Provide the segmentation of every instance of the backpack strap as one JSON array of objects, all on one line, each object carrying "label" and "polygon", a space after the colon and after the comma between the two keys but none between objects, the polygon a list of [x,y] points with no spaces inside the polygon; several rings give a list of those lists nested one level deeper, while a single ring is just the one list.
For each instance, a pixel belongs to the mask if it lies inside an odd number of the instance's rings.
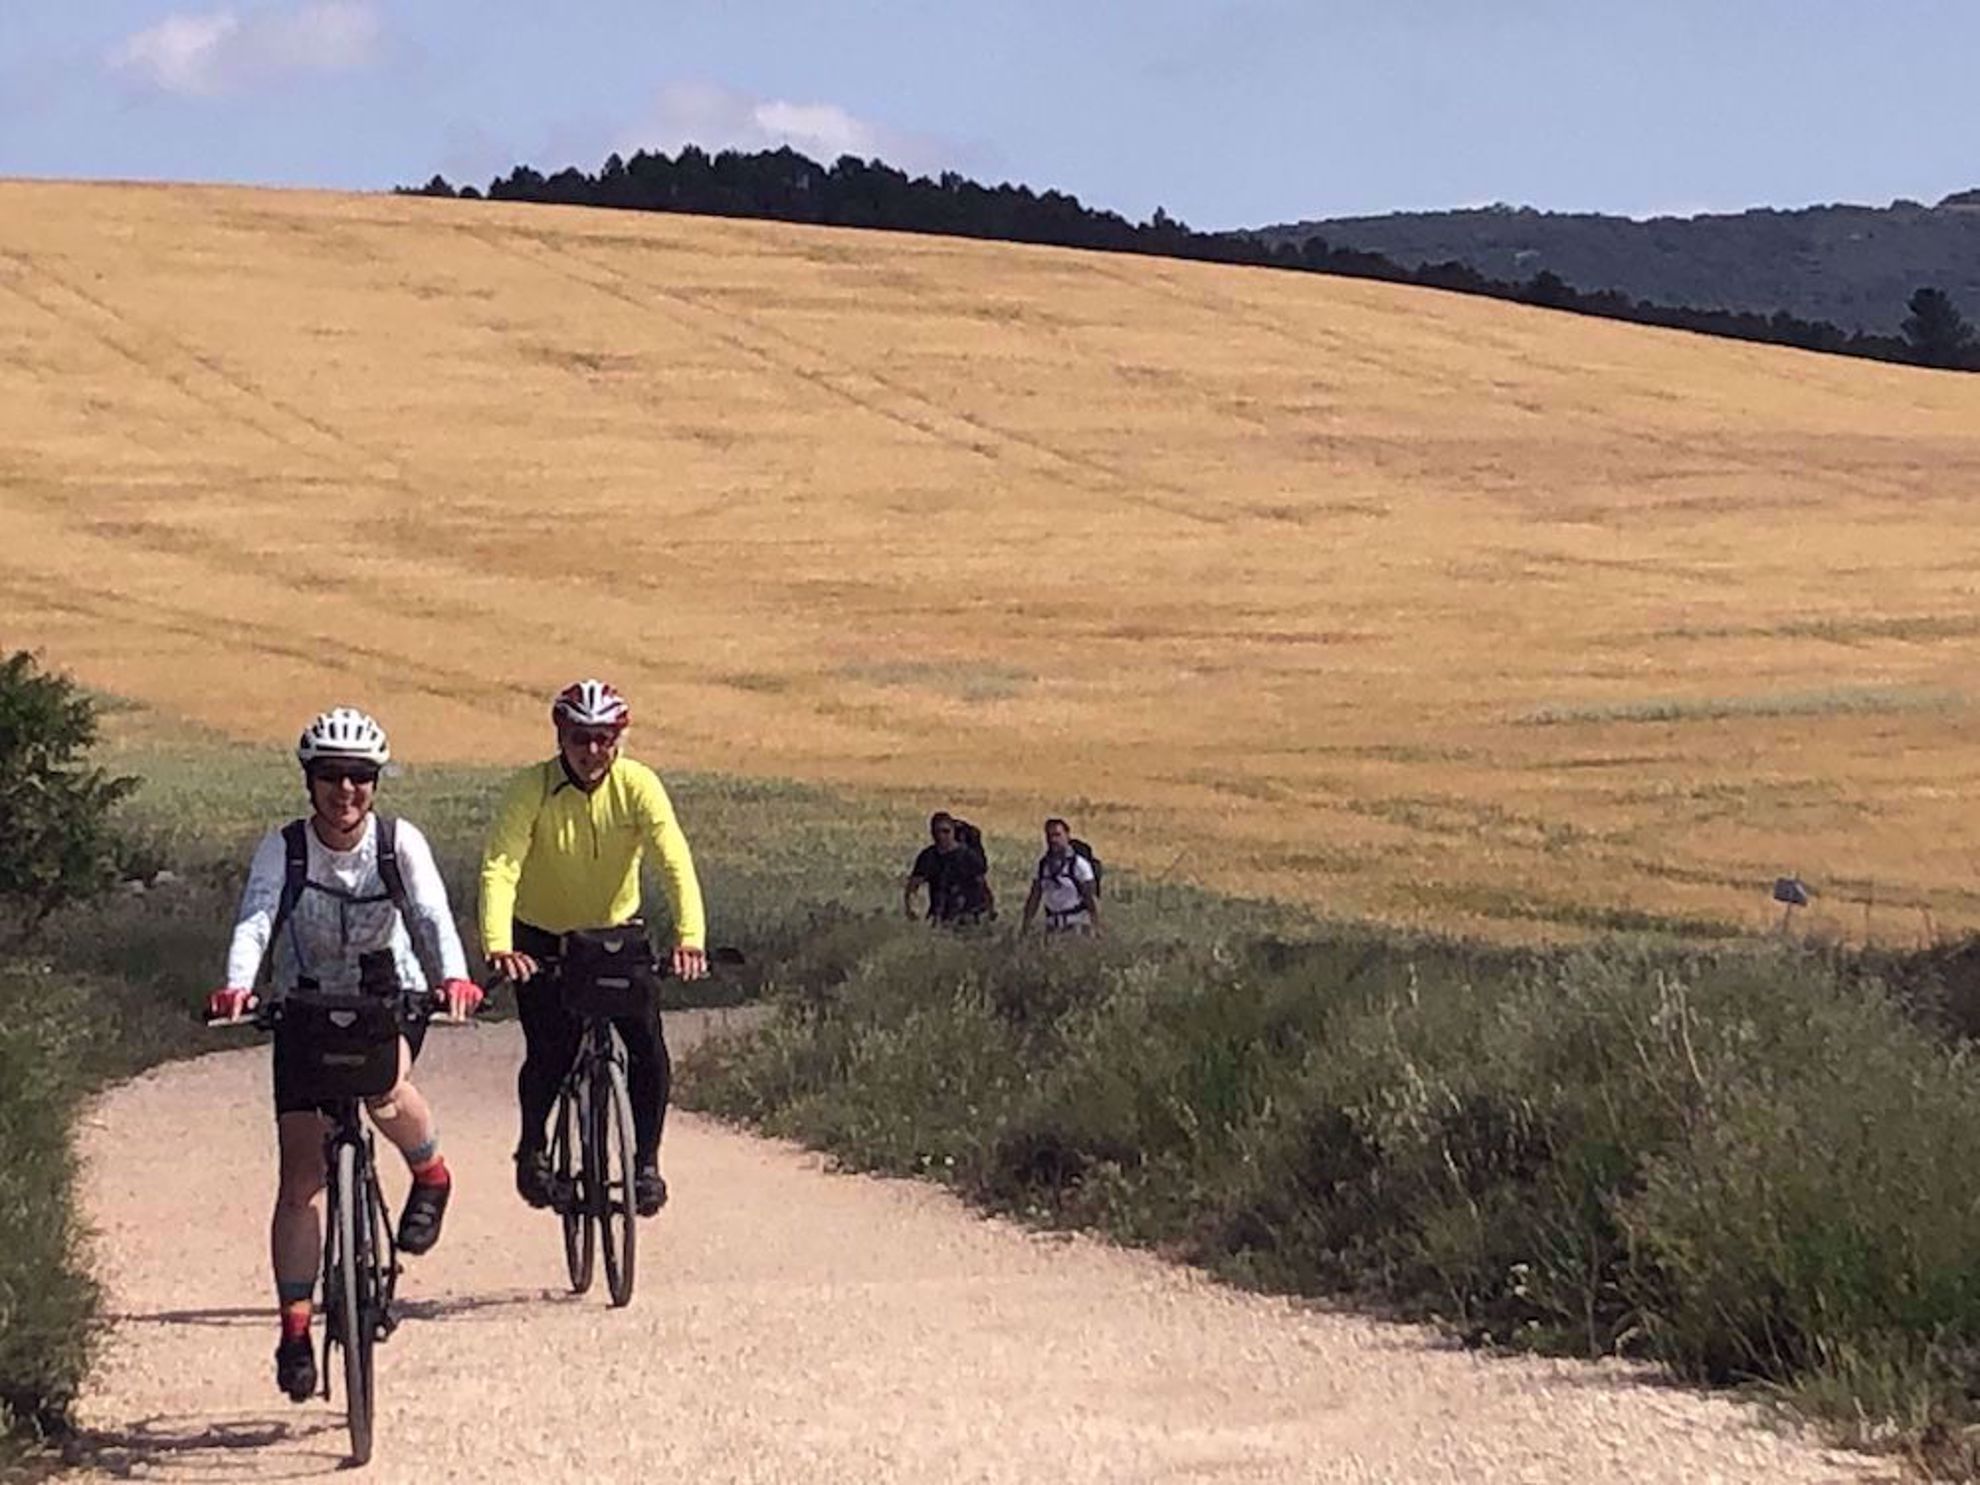
[{"label": "backpack strap", "polygon": [[386,892],[403,920],[407,921],[410,932],[409,909],[410,901],[396,847],[396,818],[381,814],[376,817],[376,832],[377,868]]},{"label": "backpack strap", "polygon": [[1036,876],[1041,884],[1051,882],[1067,882],[1077,890],[1081,886],[1077,865],[1080,860],[1085,860],[1093,875],[1089,885],[1096,899],[1100,891],[1100,867],[1088,848],[1084,850],[1078,849],[1086,843],[1075,840],[1058,867],[1054,869],[1052,856],[1048,851],[1039,858]]},{"label": "backpack strap", "polygon": [[434,947],[424,942],[419,923],[411,909],[411,901],[397,849],[397,818],[379,813],[376,817],[376,864],[382,883],[399,916],[430,987],[437,989],[445,978],[439,954]]},{"label": "backpack strap", "polygon": [[[1079,838],[1071,838],[1070,843],[1073,855],[1084,860],[1087,864],[1092,874],[1091,888],[1096,899],[1100,895],[1104,866],[1089,843]],[[1074,877],[1075,883],[1077,879],[1075,871]]]},{"label": "backpack strap", "polygon": [[285,849],[284,878],[270,930],[267,951],[257,972],[257,981],[271,972],[274,948],[291,917],[307,885],[308,856],[306,831],[308,827],[306,819],[298,818],[285,825],[281,832]]},{"label": "backpack strap", "polygon": [[[385,890],[407,931],[408,937],[431,986],[438,986],[443,978],[438,953],[423,942],[411,906],[396,843],[397,818],[381,814],[376,816],[377,869]],[[284,881],[270,930],[269,947],[256,978],[270,971],[275,944],[286,927],[308,884],[308,820],[299,818],[282,827],[285,850]]]},{"label": "backpack strap", "polygon": [[275,931],[279,932],[295,909],[307,884],[308,860],[307,836],[308,822],[299,817],[284,826],[282,832],[285,848],[284,884],[278,904]]}]

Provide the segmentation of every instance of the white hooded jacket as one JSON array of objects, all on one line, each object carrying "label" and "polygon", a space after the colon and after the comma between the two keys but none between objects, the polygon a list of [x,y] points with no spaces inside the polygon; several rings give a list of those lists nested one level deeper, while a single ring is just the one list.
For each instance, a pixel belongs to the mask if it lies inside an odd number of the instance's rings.
[{"label": "white hooded jacket", "polygon": [[[279,991],[292,988],[300,977],[312,978],[324,993],[358,993],[360,956],[384,948],[392,953],[400,985],[414,991],[431,988],[408,929],[420,932],[444,979],[466,978],[468,967],[442,879],[426,838],[403,818],[396,823],[396,851],[408,899],[408,922],[399,917],[377,865],[377,816],[373,814],[353,849],[335,852],[321,842],[312,826],[305,826],[308,883],[275,945],[272,982]],[[252,859],[227,959],[226,985],[250,988],[266,952],[284,885],[287,851],[280,827],[263,838]]]}]

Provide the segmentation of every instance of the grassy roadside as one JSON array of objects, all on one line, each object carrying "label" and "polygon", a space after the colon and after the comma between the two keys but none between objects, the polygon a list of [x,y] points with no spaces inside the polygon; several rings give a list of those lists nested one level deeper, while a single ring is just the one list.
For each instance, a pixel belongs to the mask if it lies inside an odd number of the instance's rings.
[{"label": "grassy roadside", "polygon": [[[1249,1285],[1339,1296],[1446,1323],[1471,1340],[1569,1353],[1649,1355],[1702,1382],[1768,1382],[1853,1440],[1968,1473],[1980,1339],[1980,1170],[1963,1156],[1980,1141],[1980,1098],[1958,1040],[1980,1017],[1942,988],[1968,961],[1886,962],[1770,947],[1620,939],[1558,952],[1483,948],[1337,924],[1109,873],[1113,934],[1092,945],[937,937],[898,918],[898,877],[922,834],[919,812],[792,785],[682,776],[671,781],[702,865],[718,940],[745,946],[776,1016],[758,1037],[702,1053],[682,1070],[687,1102],[834,1150],[849,1166],[934,1176],[988,1207],[1159,1247]],[[298,802],[279,750],[242,753],[197,736],[137,734],[104,760],[147,779],[130,819],[171,879],[59,921],[36,955],[0,971],[0,1379],[18,1427],[56,1426],[86,1369],[98,1315],[64,1130],[87,1092],[111,1078],[212,1045],[184,1013],[210,985],[251,841]],[[390,781],[382,805],[428,830],[462,916],[473,909],[472,861],[496,771],[412,768]],[[1030,843],[992,839],[992,857],[1007,878],[1024,870]]]},{"label": "grassy roadside", "polygon": [[1157,1247],[1243,1283],[1298,1294],[1346,1296],[1394,1314],[1437,1320],[1473,1342],[1567,1354],[1648,1356],[1690,1381],[1751,1386],[1794,1404],[1849,1444],[1900,1452],[1928,1470],[1973,1477],[1980,1405],[1980,1086],[1957,1029],[1972,1018],[1945,983],[1961,957],[1885,962],[1797,948],[1620,939],[1558,951],[1504,951],[1310,923],[1291,936],[1228,924],[1210,904],[1171,937],[1059,946],[939,941],[872,922],[824,933],[778,971],[772,1022],[751,1040],[705,1047],[690,1064],[687,1095],[705,1109],[831,1150],[849,1167],[934,1177],[987,1208]]}]

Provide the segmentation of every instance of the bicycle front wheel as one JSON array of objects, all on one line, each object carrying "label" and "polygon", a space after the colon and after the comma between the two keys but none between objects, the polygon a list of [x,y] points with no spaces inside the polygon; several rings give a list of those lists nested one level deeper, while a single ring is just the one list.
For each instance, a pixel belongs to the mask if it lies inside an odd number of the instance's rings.
[{"label": "bicycle front wheel", "polygon": [[371,1278],[369,1249],[372,1241],[369,1192],[359,1173],[357,1143],[348,1140],[337,1144],[331,1220],[334,1226],[336,1254],[334,1322],[337,1328],[336,1340],[342,1350],[347,1421],[351,1442],[351,1462],[360,1466],[370,1461],[373,1439],[373,1329],[364,1294]]},{"label": "bicycle front wheel", "polygon": [[633,1127],[624,1069],[615,1060],[602,1063],[593,1085],[591,1103],[594,1166],[598,1179],[593,1208],[597,1215],[609,1294],[613,1307],[628,1305],[633,1293],[637,1224]]},{"label": "bicycle front wheel", "polygon": [[573,1079],[560,1092],[553,1122],[552,1153],[553,1188],[557,1196],[569,1282],[574,1293],[583,1294],[589,1290],[594,1276],[596,1233],[589,1216],[591,1198],[585,1143],[589,1102],[584,1083]]}]

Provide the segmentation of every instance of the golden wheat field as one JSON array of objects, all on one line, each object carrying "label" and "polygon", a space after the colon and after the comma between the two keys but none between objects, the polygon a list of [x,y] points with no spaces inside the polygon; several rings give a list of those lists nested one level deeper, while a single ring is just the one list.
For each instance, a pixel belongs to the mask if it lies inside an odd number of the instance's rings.
[{"label": "golden wheat field", "polygon": [[1370,283],[952,240],[562,209],[232,189],[0,183],[0,642],[177,717],[274,745],[319,706],[346,700],[378,711],[408,759],[517,759],[546,749],[545,695],[575,673],[603,673],[635,700],[637,752],[662,766],[802,777],[959,807],[1008,830],[1060,808],[1119,865],[1360,915],[1524,938],[1650,918],[1768,925],[1771,878],[1796,870],[1819,891],[1815,925],[1890,940],[1979,923],[1980,379],[1823,358]]}]

